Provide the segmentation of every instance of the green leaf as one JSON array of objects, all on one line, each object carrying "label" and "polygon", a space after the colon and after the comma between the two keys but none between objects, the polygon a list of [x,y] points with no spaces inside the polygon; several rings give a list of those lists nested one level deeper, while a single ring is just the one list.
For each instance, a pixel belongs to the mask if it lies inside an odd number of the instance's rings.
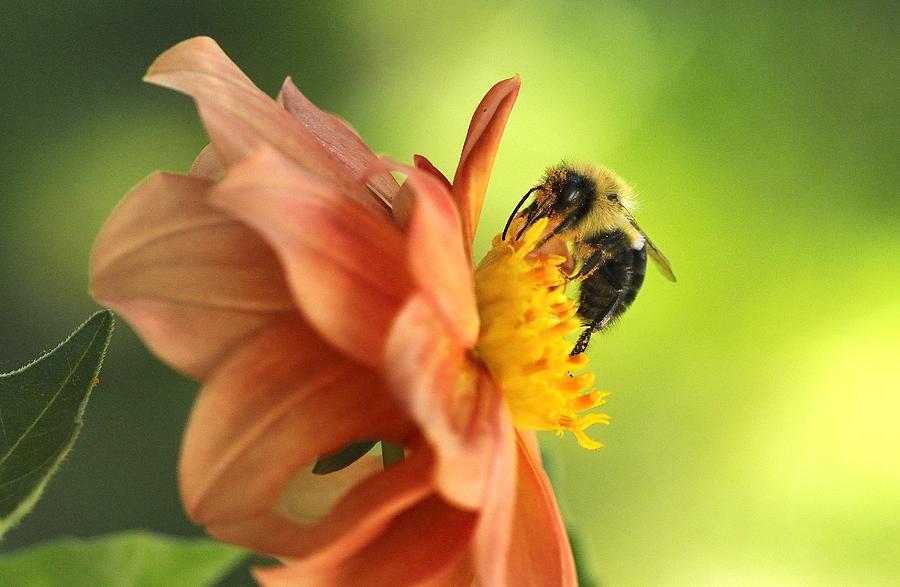
[{"label": "green leaf", "polygon": [[195,587],[214,584],[248,555],[243,550],[203,538],[174,538],[139,531],[108,535],[86,540],[64,539],[12,553],[0,558],[0,576],[10,580],[11,584],[32,586],[103,587],[150,587],[157,586],[174,587],[185,586]]},{"label": "green leaf", "polygon": [[55,349],[19,370],[0,376],[0,537],[34,507],[47,482],[71,448],[81,428],[83,414],[92,389],[98,381],[97,377],[111,336],[114,320],[111,311],[106,310],[96,313]]}]

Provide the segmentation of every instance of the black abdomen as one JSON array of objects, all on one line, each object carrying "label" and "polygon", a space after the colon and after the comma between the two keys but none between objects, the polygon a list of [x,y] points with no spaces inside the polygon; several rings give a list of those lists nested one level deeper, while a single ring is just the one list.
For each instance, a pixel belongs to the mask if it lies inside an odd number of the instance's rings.
[{"label": "black abdomen", "polygon": [[579,298],[578,315],[591,330],[595,331],[603,329],[626,310],[634,300],[643,282],[646,270],[646,248],[634,249],[629,246],[626,239],[621,239],[613,249],[606,252],[609,257],[581,283]]}]

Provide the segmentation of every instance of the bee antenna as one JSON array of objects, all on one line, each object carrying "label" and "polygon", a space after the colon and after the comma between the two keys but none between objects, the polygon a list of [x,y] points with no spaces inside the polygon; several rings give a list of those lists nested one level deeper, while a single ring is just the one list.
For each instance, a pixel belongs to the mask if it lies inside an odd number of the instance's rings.
[{"label": "bee antenna", "polygon": [[505,241],[507,233],[510,227],[513,220],[517,214],[519,210],[523,204],[533,192],[537,190],[541,186],[535,186],[528,191],[520,200],[509,217],[504,228],[501,239]]}]

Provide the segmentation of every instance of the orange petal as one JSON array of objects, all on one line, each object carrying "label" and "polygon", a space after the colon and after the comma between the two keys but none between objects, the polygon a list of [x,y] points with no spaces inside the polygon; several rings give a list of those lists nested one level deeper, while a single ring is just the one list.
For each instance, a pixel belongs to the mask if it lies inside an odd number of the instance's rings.
[{"label": "orange petal", "polygon": [[452,566],[463,556],[477,517],[475,513],[456,509],[437,497],[431,497],[396,517],[379,537],[341,564],[319,569],[303,562],[297,562],[278,568],[256,569],[256,575],[261,584],[267,587],[285,586],[386,587],[423,584]]},{"label": "orange petal", "polygon": [[367,171],[379,159],[345,120],[331,113],[321,110],[305,97],[288,76],[285,81],[277,98],[278,102],[318,140],[333,156],[344,164],[353,176],[359,180],[368,182],[389,204],[400,187],[397,182],[388,172],[363,179]]},{"label": "orange petal", "polygon": [[393,199],[391,210],[393,218],[398,227],[405,230],[408,225],[410,217],[415,200],[412,187],[405,181]]},{"label": "orange petal", "polygon": [[[252,513],[236,521],[210,522],[206,529],[207,533],[224,542],[280,557],[301,557],[318,548],[326,547],[328,543],[309,544],[308,537],[313,536],[316,542],[320,542],[320,533],[309,532],[310,524],[299,523],[295,516],[288,516],[277,507],[272,507],[269,511]],[[305,492],[303,516],[311,523],[327,518],[330,523],[334,515],[327,516],[335,505],[355,486],[365,482],[382,470],[382,458],[368,455],[345,468],[329,475],[316,475],[311,472],[312,466],[306,466],[287,483],[288,491],[292,492],[301,486]],[[358,516],[369,511],[353,512]]]},{"label": "orange petal", "polygon": [[244,342],[208,380],[194,407],[183,443],[180,471],[182,495],[186,510],[193,519],[203,524],[223,524],[272,510],[281,497],[290,479],[302,466],[355,440],[366,438],[401,439],[410,432],[406,420],[375,374],[346,360],[327,345],[299,318],[275,322]]},{"label": "orange petal", "polygon": [[453,565],[443,570],[441,574],[435,576],[422,584],[422,587],[476,587],[490,584],[479,583],[475,583],[476,576],[474,571],[470,552],[466,551]]},{"label": "orange petal", "polygon": [[196,37],[177,44],[159,56],[149,69],[144,79],[149,82],[183,92],[194,98],[218,158],[226,168],[247,156],[263,143],[273,146],[311,172],[327,178],[345,194],[382,213],[387,212],[359,181],[355,179],[339,161],[332,156],[312,134],[273,100],[254,85],[228,57],[213,40],[207,37]]},{"label": "orange petal", "polygon": [[536,431],[532,430],[517,430],[517,433],[519,440],[525,448],[527,448],[532,459],[538,464],[542,464],[542,457]]},{"label": "orange petal", "polygon": [[[414,190],[409,182],[404,182],[395,196],[392,201],[392,213],[397,225],[405,229],[408,224],[412,209],[415,201]],[[440,182],[446,191],[450,191],[451,185],[444,175],[423,156],[419,155],[414,155],[415,168],[431,175]],[[395,164],[385,159],[381,165],[376,165],[373,169],[386,168],[390,168]],[[396,168],[403,168],[403,165],[396,165]]]},{"label": "orange petal", "polygon": [[458,213],[449,194],[433,176],[414,168],[386,163],[391,170],[407,174],[407,178],[402,191],[406,194],[409,187],[412,198],[412,206],[406,228],[408,237],[407,244],[408,261],[413,277],[421,291],[438,311],[460,346],[471,348],[477,339],[479,328],[479,318],[474,292],[473,270],[467,254],[470,245],[463,241]]},{"label": "orange petal", "polygon": [[430,174],[440,181],[448,192],[452,190],[451,182],[446,177],[446,176],[423,155],[415,154],[413,158],[415,167]]},{"label": "orange petal", "polygon": [[278,511],[284,516],[297,523],[308,525],[321,520],[352,488],[371,475],[384,470],[382,456],[368,453],[344,468],[325,475],[313,473],[315,463],[305,466],[291,477],[279,499]]},{"label": "orange petal", "polygon": [[488,473],[493,457],[496,424],[491,419],[502,399],[483,369],[475,365],[465,349],[459,346],[442,326],[440,319],[423,296],[412,296],[399,314],[389,338],[386,351],[386,375],[396,396],[420,428],[437,455],[436,488],[448,501],[462,508],[475,509],[481,504],[488,479]]},{"label": "orange petal", "polygon": [[577,586],[577,579],[572,552],[552,487],[541,465],[533,458],[530,450],[520,437],[518,441],[518,476],[512,539],[509,562],[508,585],[561,586]]},{"label": "orange petal", "polygon": [[383,345],[394,316],[412,286],[405,267],[404,244],[399,229],[386,219],[367,210],[342,195],[320,179],[304,171],[272,149],[265,148],[232,168],[215,190],[211,201],[256,229],[278,253],[297,302],[309,320],[330,343],[354,359],[373,367],[380,367],[383,356]]},{"label": "orange petal", "polygon": [[[208,532],[221,540],[282,557],[303,560],[304,568],[319,569],[341,563],[383,532],[392,519],[431,495],[431,474],[432,458],[428,450],[410,456],[404,462],[370,475],[362,466],[362,474],[353,472],[365,458],[340,472],[323,476],[313,475],[307,470],[297,475],[291,482],[298,493],[291,499],[298,504],[317,497],[317,493],[308,491],[311,479],[324,487],[335,484],[335,476],[345,475],[356,476],[358,481],[330,508],[313,524],[301,524],[281,513],[269,512],[228,524],[215,524],[207,528]],[[373,456],[380,470],[382,459]],[[297,479],[301,480],[302,487],[294,484]]]},{"label": "orange petal", "polygon": [[208,143],[199,153],[193,162],[189,171],[190,176],[202,178],[217,181],[221,179],[225,172],[225,168],[221,163],[212,145]]},{"label": "orange petal", "polygon": [[471,243],[477,226],[498,146],[510,112],[520,89],[521,79],[516,76],[498,83],[491,88],[478,106],[472,118],[452,186],[452,192],[461,212],[467,242]]},{"label": "orange petal", "polygon": [[486,472],[487,482],[473,545],[473,563],[480,585],[497,585],[516,584],[506,582],[513,518],[516,505],[515,499],[516,491],[517,463],[516,432],[512,424],[511,416],[504,402],[500,401],[490,415],[494,441],[492,459]]},{"label": "orange petal", "polygon": [[278,315],[296,310],[274,252],[246,226],[207,204],[206,199],[213,184],[205,180],[159,172],[132,190],[114,211],[97,237],[90,261],[91,291],[95,298],[123,314],[142,336],[150,348],[164,360],[190,376],[203,378],[234,344]]}]

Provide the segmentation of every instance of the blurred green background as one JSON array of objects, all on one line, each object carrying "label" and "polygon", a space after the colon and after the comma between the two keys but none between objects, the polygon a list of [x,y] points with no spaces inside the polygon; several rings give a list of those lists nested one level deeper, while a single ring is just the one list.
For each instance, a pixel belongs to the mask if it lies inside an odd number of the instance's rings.
[{"label": "blurred green background", "polygon": [[[666,2],[458,2],[454,9],[411,2],[296,3],[176,2],[44,2],[22,10],[0,1],[0,372],[13,369],[54,345],[96,308],[86,293],[86,266],[92,239],[120,196],[156,168],[184,172],[205,138],[189,98],[140,83],[145,67],[166,47],[195,34],[210,34],[263,89],[274,95],[286,74],[316,103],[347,118],[377,151],[405,161],[420,151],[451,176],[473,108],[491,83],[518,72],[524,85],[503,140],[477,242],[481,252],[512,206],[548,165],[563,158],[601,161],[634,183],[643,198],[637,218],[671,260],[680,281],[673,286],[651,270],[639,300],[618,327],[593,344],[593,361],[601,386],[611,390],[612,425],[597,432],[607,446],[599,452],[585,452],[571,439],[543,438],[558,490],[591,576],[602,585],[894,585],[900,581],[900,217],[898,155],[900,96],[900,12],[895,4],[848,2],[672,5]],[[197,387],[157,362],[121,323],[79,442],[37,508],[1,545],[4,551],[55,537],[139,527],[169,533],[198,534],[180,511],[174,470],[181,430]]]}]

